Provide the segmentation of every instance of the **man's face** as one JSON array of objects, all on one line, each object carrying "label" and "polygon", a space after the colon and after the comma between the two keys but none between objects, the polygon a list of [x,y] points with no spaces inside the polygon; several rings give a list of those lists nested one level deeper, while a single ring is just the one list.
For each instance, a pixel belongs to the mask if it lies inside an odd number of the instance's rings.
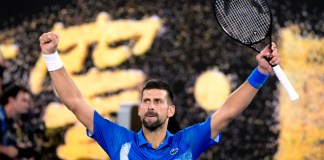
[{"label": "man's face", "polygon": [[29,93],[25,92],[19,91],[16,97],[14,98],[11,97],[11,103],[12,103],[15,110],[17,114],[23,114],[28,112],[28,111],[31,107],[31,95]]},{"label": "man's face", "polygon": [[175,111],[175,107],[172,105],[169,106],[168,102],[168,98],[167,91],[158,89],[151,89],[147,90],[144,90],[143,93],[142,100],[141,104],[139,108],[139,113],[138,113],[144,126],[145,127],[150,130],[153,131],[162,126],[166,122],[168,118],[173,116]]}]

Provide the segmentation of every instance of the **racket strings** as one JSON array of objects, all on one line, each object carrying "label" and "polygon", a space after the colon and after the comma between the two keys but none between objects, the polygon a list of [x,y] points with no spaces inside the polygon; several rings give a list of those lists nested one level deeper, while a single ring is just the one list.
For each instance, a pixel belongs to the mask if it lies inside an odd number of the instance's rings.
[{"label": "racket strings", "polygon": [[242,42],[243,43],[248,44],[255,43],[264,39],[267,34],[270,27],[271,21],[270,11],[266,1],[262,0],[216,0],[214,8],[216,16],[219,22],[225,31],[232,37]]}]

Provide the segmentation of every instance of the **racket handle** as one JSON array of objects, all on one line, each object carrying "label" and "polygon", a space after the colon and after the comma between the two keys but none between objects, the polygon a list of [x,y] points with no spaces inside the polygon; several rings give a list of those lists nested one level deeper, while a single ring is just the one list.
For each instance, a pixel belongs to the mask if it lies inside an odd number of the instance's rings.
[{"label": "racket handle", "polygon": [[294,101],[298,99],[299,97],[298,93],[295,90],[288,79],[281,67],[278,65],[277,65],[273,67],[273,69],[277,77],[282,85],[286,91],[291,101]]}]

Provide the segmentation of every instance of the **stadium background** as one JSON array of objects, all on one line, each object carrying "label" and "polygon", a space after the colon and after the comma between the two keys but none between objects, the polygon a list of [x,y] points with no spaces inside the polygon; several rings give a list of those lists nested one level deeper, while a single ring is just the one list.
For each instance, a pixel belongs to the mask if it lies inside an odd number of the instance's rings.
[{"label": "stadium background", "polygon": [[[8,57],[6,63],[7,69],[4,75],[5,85],[16,83],[30,85],[30,75],[39,57],[38,37],[44,32],[51,31],[55,22],[62,22],[66,28],[95,22],[99,13],[104,12],[110,15],[112,21],[119,20],[132,20],[139,21],[147,17],[156,16],[161,19],[161,27],[156,35],[150,48],[142,55],[132,56],[117,66],[102,68],[101,71],[110,71],[134,69],[143,71],[146,78],[161,78],[169,83],[175,91],[177,111],[175,119],[179,127],[183,128],[204,120],[210,114],[195,100],[194,87],[197,79],[203,72],[210,71],[216,68],[230,79],[230,91],[234,90],[243,82],[253,69],[256,64],[252,50],[233,41],[225,35],[217,24],[211,10],[211,2],[198,0],[160,1],[142,1],[136,0],[126,1],[122,0],[114,1],[101,0],[97,1],[67,0],[42,1],[38,0],[22,1],[1,1],[0,20],[0,42],[3,54],[7,51],[17,53]],[[202,154],[201,159],[324,159],[323,132],[324,125],[323,116],[323,67],[324,52],[323,45],[323,2],[313,0],[309,1],[304,0],[296,2],[291,0],[282,2],[269,0],[273,15],[273,40],[277,41],[283,55],[283,67],[301,95],[300,99],[293,103],[288,101],[285,94],[277,83],[275,76],[271,76],[248,109],[230,124],[223,132],[223,138],[221,143]],[[35,159],[69,159],[76,157],[80,159],[102,159],[91,155],[96,153],[79,154],[73,152],[68,158],[66,154],[58,153],[58,147],[66,143],[66,132],[76,123],[70,123],[52,128],[47,128],[43,117],[50,102],[60,102],[51,89],[48,74],[41,91],[34,96],[34,111],[24,117],[18,125],[17,139],[22,143],[32,142],[37,152]],[[94,65],[91,57],[87,56],[82,70],[73,74],[80,75],[87,73]],[[128,40],[109,45],[113,47],[132,44]],[[92,42],[88,46],[88,55],[92,53],[97,44]],[[99,95],[106,96],[117,94],[123,90],[119,90]],[[70,150],[83,146],[77,145],[65,146]],[[18,47],[12,50],[13,45]]]}]

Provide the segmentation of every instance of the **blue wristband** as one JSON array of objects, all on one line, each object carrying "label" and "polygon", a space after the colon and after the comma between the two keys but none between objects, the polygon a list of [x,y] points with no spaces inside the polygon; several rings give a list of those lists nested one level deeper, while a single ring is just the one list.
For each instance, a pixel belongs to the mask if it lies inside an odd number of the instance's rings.
[{"label": "blue wristband", "polygon": [[248,78],[248,81],[254,88],[259,89],[261,88],[266,81],[269,76],[269,75],[261,73],[261,71],[260,73],[257,67],[256,67]]}]

